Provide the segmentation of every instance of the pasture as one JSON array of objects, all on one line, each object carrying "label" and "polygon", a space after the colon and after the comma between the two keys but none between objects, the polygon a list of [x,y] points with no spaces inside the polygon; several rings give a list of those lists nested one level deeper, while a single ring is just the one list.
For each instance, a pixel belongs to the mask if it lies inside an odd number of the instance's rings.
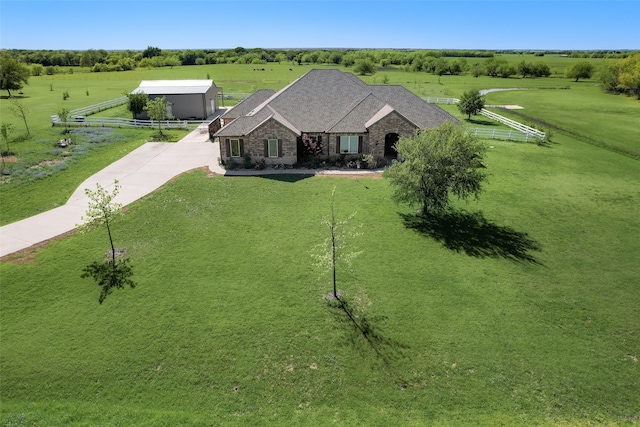
[{"label": "pasture", "polygon": [[[489,103],[521,103],[521,113],[558,126],[549,145],[492,141],[485,162],[489,176],[479,202],[455,203],[453,211],[433,222],[419,218],[411,208],[393,204],[385,178],[272,177],[230,178],[212,176],[199,170],[187,173],[130,206],[113,230],[115,242],[132,260],[137,288],[116,291],[99,306],[97,285],[79,277],[84,266],[103,257],[109,246],[105,230],[74,234],[1,262],[0,422],[6,426],[163,425],[543,425],[633,425],[640,422],[640,373],[637,362],[640,352],[639,239],[640,169],[637,158],[581,137],[593,137],[612,146],[638,149],[633,116],[639,101],[603,94],[590,82],[574,85],[566,79],[500,79],[446,76],[386,71],[364,78],[370,83],[388,73],[390,83],[403,84],[420,94],[457,96],[468,88],[538,86],[539,90],[489,94]],[[35,137],[15,144],[18,151],[37,144],[35,138],[56,138],[61,129],[36,124],[36,111],[47,121],[58,105],[34,88],[49,91],[49,79],[71,88],[89,87],[91,103],[113,98],[148,78],[212,78],[229,93],[286,85],[288,75],[303,74],[305,67],[274,66],[274,74],[253,71],[251,66],[208,66],[102,74],[78,74],[31,79],[24,100],[44,97],[32,111]],[[322,299],[332,284],[314,265],[310,252],[328,235],[321,218],[329,213],[330,193],[335,186],[337,211],[341,218],[357,211],[353,224],[362,226],[351,247],[363,253],[354,261],[354,273],[339,272],[339,289],[361,301],[363,314],[376,334],[364,338],[341,312]],[[3,218],[25,215],[27,205],[54,188],[61,193],[145,140],[145,133],[119,133],[126,139],[110,142],[54,175],[30,183],[1,185]],[[580,113],[574,120],[566,112],[573,104]],[[8,199],[18,207],[4,217]]]}]

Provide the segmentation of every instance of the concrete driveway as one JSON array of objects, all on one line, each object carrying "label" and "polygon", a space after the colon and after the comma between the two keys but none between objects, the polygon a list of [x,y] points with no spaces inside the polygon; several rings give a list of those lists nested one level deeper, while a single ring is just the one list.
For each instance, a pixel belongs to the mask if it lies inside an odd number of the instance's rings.
[{"label": "concrete driveway", "polygon": [[113,190],[114,180],[118,180],[121,187],[120,192],[115,201],[126,205],[154,191],[172,178],[184,172],[200,167],[207,166],[214,172],[225,173],[218,165],[218,159],[220,155],[219,145],[210,142],[208,133],[201,133],[197,129],[177,143],[147,143],[84,181],[64,205],[46,212],[5,226],[0,227],[0,258],[75,229],[88,208],[88,199],[84,192],[85,188],[95,189],[97,182],[109,191]]}]

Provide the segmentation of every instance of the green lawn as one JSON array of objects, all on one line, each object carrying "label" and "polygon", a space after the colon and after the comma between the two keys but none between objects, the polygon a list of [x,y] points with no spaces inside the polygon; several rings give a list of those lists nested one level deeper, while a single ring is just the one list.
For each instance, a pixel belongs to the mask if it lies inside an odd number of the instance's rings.
[{"label": "green lawn", "polygon": [[[115,292],[100,306],[97,286],[79,276],[83,266],[102,257],[109,246],[104,229],[52,242],[27,263],[1,263],[2,350],[0,360],[3,425],[216,425],[220,424],[289,425],[592,425],[637,423],[640,418],[638,358],[640,351],[637,239],[640,178],[637,161],[560,135],[550,147],[494,141],[487,157],[488,184],[480,201],[457,204],[457,212],[438,224],[416,221],[411,209],[392,204],[387,180],[333,178],[283,179],[210,177],[199,171],[186,174],[133,205],[114,230],[116,247],[125,247],[133,261],[138,287]],[[331,286],[313,267],[309,251],[327,235],[320,218],[328,213],[331,188],[335,187],[338,214],[354,213],[363,233],[352,244],[364,253],[355,261],[355,275],[341,274],[339,287],[350,295],[362,288],[372,302],[366,315],[380,335],[369,342],[353,330],[340,311],[327,306],[321,297]]]},{"label": "green lawn", "polygon": [[[521,113],[561,128],[547,146],[493,140],[485,161],[489,180],[479,202],[457,203],[455,211],[437,221],[421,221],[409,207],[392,204],[387,180],[369,178],[214,178],[201,171],[187,173],[132,205],[113,230],[115,242],[132,260],[137,288],[116,291],[100,306],[98,286],[80,276],[84,266],[103,257],[109,246],[105,229],[70,236],[0,264],[0,424],[8,426],[225,425],[433,425],[437,426],[634,425],[639,423],[640,296],[638,288],[640,177],[638,160],[619,149],[637,150],[637,100],[600,93],[592,82],[574,84],[566,79],[494,79],[384,71],[363,80],[380,83],[384,75],[419,94],[457,97],[467,88],[535,87],[539,90],[489,94],[489,103],[522,104]],[[76,158],[51,148],[63,129],[51,128],[48,119],[62,104],[71,109],[118,97],[145,79],[212,77],[228,93],[282,87],[312,67],[266,64],[264,73],[247,66],[217,65],[111,73],[81,73],[33,78],[24,92],[31,111],[32,138],[14,142],[16,154],[32,163],[62,158],[68,165],[45,178],[0,184],[1,224],[62,204],[84,179],[143,143],[150,135],[144,131],[113,131]],[[353,224],[363,224],[352,248],[364,252],[355,260],[355,274],[341,272],[338,287],[353,297],[365,291],[371,303],[364,315],[377,334],[365,340],[338,309],[329,307],[322,297],[332,285],[313,265],[311,250],[327,236],[321,217],[329,213],[330,193],[335,186],[338,215],[357,214]],[[71,92],[68,105],[61,102],[64,88]],[[3,122],[7,116],[5,98],[0,101]]]},{"label": "green lawn", "polygon": [[510,103],[522,105],[525,109],[512,112],[514,120],[530,121],[541,120],[545,122],[541,126],[567,132],[587,141],[631,154],[640,159],[640,101],[632,97],[611,95],[599,91],[593,83],[585,82],[571,83],[569,90],[547,89],[524,91],[494,92],[487,95],[487,102],[493,104]]}]

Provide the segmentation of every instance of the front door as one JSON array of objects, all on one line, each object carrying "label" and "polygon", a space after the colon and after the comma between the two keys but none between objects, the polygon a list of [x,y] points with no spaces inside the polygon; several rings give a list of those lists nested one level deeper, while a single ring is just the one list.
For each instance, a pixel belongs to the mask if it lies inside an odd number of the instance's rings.
[{"label": "front door", "polygon": [[397,152],[394,147],[399,139],[399,135],[395,133],[390,133],[385,136],[385,143],[384,158],[397,159]]}]

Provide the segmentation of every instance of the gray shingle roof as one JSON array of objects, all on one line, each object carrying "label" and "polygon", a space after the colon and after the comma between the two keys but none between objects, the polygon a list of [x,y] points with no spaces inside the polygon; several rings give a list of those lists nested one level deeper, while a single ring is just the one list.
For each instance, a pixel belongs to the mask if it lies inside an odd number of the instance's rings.
[{"label": "gray shingle roof", "polygon": [[262,89],[255,92],[232,108],[226,111],[221,117],[224,118],[236,118],[241,116],[246,115],[254,109],[272,96],[277,92],[271,89]]},{"label": "gray shingle roof", "polygon": [[326,130],[327,132],[336,133],[363,133],[367,131],[365,124],[374,115],[384,107],[385,103],[375,96],[370,93],[340,119],[337,123]]},{"label": "gray shingle roof", "polygon": [[450,114],[436,105],[430,104],[400,85],[372,85],[370,87],[374,95],[384,100],[397,111],[415,124],[420,129],[435,127],[448,120],[458,123],[458,120]]},{"label": "gray shingle roof", "polygon": [[320,133],[324,132],[339,133],[366,133],[366,127],[395,111],[410,121],[418,128],[434,127],[448,120],[457,121],[454,117],[437,106],[429,104],[402,86],[392,85],[368,85],[354,75],[334,69],[314,69],[262,102],[245,115],[239,117],[230,124],[222,128],[216,136],[236,136],[245,135],[269,117],[279,121],[292,130],[296,128],[299,132]]}]

